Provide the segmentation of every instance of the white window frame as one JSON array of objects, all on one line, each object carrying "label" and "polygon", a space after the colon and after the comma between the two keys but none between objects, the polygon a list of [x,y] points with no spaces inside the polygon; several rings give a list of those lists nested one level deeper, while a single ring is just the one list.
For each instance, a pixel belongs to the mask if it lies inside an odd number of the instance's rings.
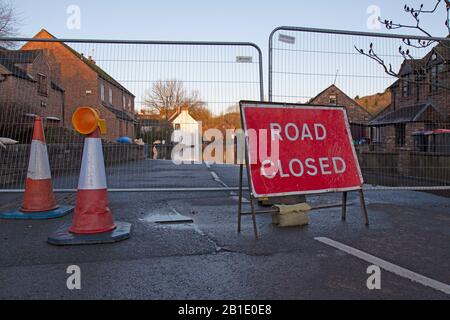
[{"label": "white window frame", "polygon": [[101,82],[100,89],[101,101],[105,101],[105,85],[102,83]]}]

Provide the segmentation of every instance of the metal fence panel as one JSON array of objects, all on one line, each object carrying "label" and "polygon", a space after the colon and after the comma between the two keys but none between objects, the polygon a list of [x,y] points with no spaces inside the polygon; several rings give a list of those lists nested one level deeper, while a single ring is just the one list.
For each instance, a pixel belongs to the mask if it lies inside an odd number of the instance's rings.
[{"label": "metal fence panel", "polygon": [[[450,104],[449,100],[450,80],[449,75],[450,39],[331,30],[291,27],[278,27],[271,33],[269,41],[269,100],[279,102],[344,105],[347,109],[354,139],[366,183],[378,189],[404,188],[415,189],[450,189]],[[367,115],[364,110],[370,110]]]},{"label": "metal fence panel", "polygon": [[[174,131],[193,126],[196,138],[203,129],[215,128],[222,131],[240,127],[238,103],[241,99],[259,100],[263,98],[262,54],[260,48],[251,43],[231,42],[148,41],[79,40],[61,39],[17,39],[0,39],[0,136],[5,145],[0,146],[0,191],[23,189],[27,171],[34,117],[38,115],[44,118],[45,130],[54,185],[54,189],[76,189],[81,162],[83,138],[72,129],[71,117],[77,107],[90,106],[98,109],[107,122],[108,132],[104,137],[103,146],[109,187],[134,190],[142,190],[150,188],[194,188],[217,187],[216,182],[206,186],[194,167],[175,166],[168,160],[175,143],[171,139]],[[133,144],[127,139],[116,140],[128,136]],[[13,42],[13,48],[6,49]]]}]

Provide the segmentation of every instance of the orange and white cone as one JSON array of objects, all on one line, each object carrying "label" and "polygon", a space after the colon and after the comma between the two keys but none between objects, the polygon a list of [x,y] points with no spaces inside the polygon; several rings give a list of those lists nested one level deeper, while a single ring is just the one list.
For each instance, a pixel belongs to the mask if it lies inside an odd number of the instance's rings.
[{"label": "orange and white cone", "polygon": [[101,139],[99,129],[85,138],[84,148],[76,201],[75,212],[72,225],[69,231],[76,234],[92,234],[113,231],[116,227],[109,205],[106,177]]},{"label": "orange and white cone", "polygon": [[25,190],[21,208],[17,211],[0,213],[0,218],[9,219],[51,219],[61,217],[73,211],[73,207],[67,206],[58,206],[54,195],[47,149],[41,117],[36,116],[35,121],[28,168]]},{"label": "orange and white cone", "polygon": [[36,117],[35,122],[28,169],[26,183],[25,192],[21,209],[22,212],[41,212],[50,211],[58,208],[53,191],[50,168],[47,149],[41,117]]},{"label": "orange and white cone", "polygon": [[76,245],[113,243],[130,238],[131,230],[131,224],[126,222],[114,222],[109,203],[105,169],[102,144],[98,127],[94,132],[88,135],[85,140],[83,154],[81,169],[79,180],[74,217],[70,229],[64,226],[48,238],[48,243],[55,245]]}]

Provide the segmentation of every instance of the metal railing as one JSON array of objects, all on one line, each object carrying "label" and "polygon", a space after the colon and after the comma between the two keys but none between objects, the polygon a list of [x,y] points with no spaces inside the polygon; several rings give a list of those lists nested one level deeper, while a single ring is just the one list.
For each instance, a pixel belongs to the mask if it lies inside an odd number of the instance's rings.
[{"label": "metal railing", "polygon": [[[67,39],[48,39],[46,34],[46,39],[30,38],[0,38],[0,137],[17,142],[0,148],[0,191],[22,190],[26,178],[29,152],[35,114],[43,117],[54,186],[56,190],[72,190],[76,188],[81,162],[83,137],[75,133],[71,125],[71,117],[77,106],[91,106],[97,108],[108,123],[103,145],[109,188],[120,190],[164,190],[173,188],[199,190],[203,188],[218,188],[214,181],[205,186],[200,176],[203,166],[174,165],[163,159],[169,159],[173,147],[177,142],[171,141],[176,130],[190,130],[195,139],[206,129],[232,130],[240,127],[238,102],[243,99],[259,100],[264,98],[262,52],[256,44],[246,42],[188,41],[163,41]],[[15,43],[14,49],[5,49],[6,44]]]},{"label": "metal railing", "polygon": [[269,38],[268,93],[269,101],[334,105],[341,105],[346,107],[353,136],[365,181],[371,190],[393,190],[397,189],[420,190],[450,190],[450,134],[441,129],[450,129],[449,76],[450,39],[446,38],[380,33],[375,33],[282,26],[273,30]]}]

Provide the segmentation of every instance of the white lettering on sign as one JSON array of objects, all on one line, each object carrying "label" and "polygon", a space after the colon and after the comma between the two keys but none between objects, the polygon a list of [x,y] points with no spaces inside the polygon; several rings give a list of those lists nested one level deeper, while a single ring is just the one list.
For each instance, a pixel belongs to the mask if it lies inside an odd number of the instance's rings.
[{"label": "white lettering on sign", "polygon": [[276,163],[271,160],[266,160],[262,162],[260,174],[268,179],[274,179],[278,174],[281,178],[298,177],[302,177],[306,175],[313,177],[319,175],[328,175],[335,174],[340,175],[345,173],[347,169],[347,166],[343,158],[338,157],[334,157],[330,158],[325,157],[317,159],[308,158],[303,161],[299,159],[291,159],[288,163],[284,163],[280,159]]},{"label": "white lettering on sign", "polygon": [[294,123],[288,123],[284,128],[278,123],[271,123],[270,125],[271,137],[272,141],[278,140],[282,141],[285,139],[289,141],[307,141],[305,140],[314,141],[321,141],[325,140],[327,136],[327,132],[325,127],[323,124],[319,124],[307,125],[309,124],[298,125]]}]

